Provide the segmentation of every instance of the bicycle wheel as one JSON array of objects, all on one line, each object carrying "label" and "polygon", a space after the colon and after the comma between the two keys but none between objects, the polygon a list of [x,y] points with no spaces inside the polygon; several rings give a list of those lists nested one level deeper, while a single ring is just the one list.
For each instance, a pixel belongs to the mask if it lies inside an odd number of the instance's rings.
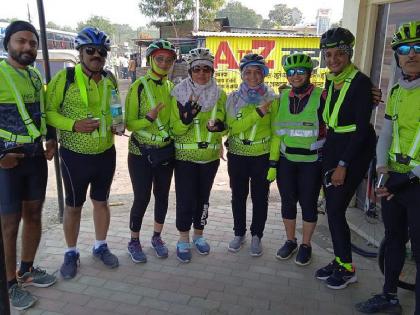
[{"label": "bicycle wheel", "polygon": [[348,210],[347,214],[348,220],[348,224],[352,232],[351,235],[351,247],[353,252],[364,257],[371,258],[375,258],[377,257],[380,240],[383,238],[383,226],[380,214],[375,204],[371,204],[371,208],[365,211],[355,208]]},{"label": "bicycle wheel", "polygon": [[[403,269],[400,275],[398,283],[398,287],[407,290],[414,291],[415,287],[416,266],[413,255],[411,249],[410,242],[408,242],[406,246],[406,257]],[[384,274],[385,268],[384,264],[385,260],[385,252],[386,242],[384,238],[381,242],[378,253],[378,264],[382,274]]]}]

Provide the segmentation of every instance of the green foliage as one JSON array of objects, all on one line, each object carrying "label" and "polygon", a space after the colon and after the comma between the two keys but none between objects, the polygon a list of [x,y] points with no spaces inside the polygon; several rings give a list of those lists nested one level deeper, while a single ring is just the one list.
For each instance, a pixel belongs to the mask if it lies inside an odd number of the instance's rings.
[{"label": "green foliage", "polygon": [[[170,21],[172,22],[186,19],[192,17],[195,7],[195,0],[140,0],[139,7],[142,14],[148,17],[158,19],[164,21]],[[224,4],[225,0],[200,0],[200,19],[213,19],[217,11]]]},{"label": "green foliage", "polygon": [[87,26],[91,26],[96,27],[103,31],[109,35],[114,34],[115,30],[114,26],[108,19],[101,16],[91,16],[88,20],[84,21],[78,22],[77,27],[77,31],[79,31],[83,29],[83,28]]},{"label": "green foliage", "polygon": [[272,29],[276,27],[274,26],[276,26],[274,22],[273,22],[268,19],[264,19],[261,24],[260,28],[265,29]]},{"label": "green foliage", "polygon": [[61,26],[51,21],[49,21],[48,23],[47,21],[46,27],[52,29],[65,31],[70,32],[76,32],[76,30],[69,26]]},{"label": "green foliage", "polygon": [[273,23],[278,27],[281,26],[292,26],[297,24],[301,22],[302,20],[302,13],[297,7],[291,8],[284,4],[278,4],[274,6],[274,8],[269,13],[269,20]]},{"label": "green foliage", "polygon": [[223,9],[217,12],[217,17],[228,17],[231,26],[242,27],[251,27],[255,28],[260,27],[263,20],[262,16],[256,13],[255,11],[244,6],[238,1],[232,1],[227,4]]},{"label": "green foliage", "polygon": [[139,3],[139,7],[142,14],[148,17],[155,18],[167,21],[172,21],[183,20],[187,18],[188,14],[192,13],[194,9],[194,0],[141,0]]},{"label": "green foliage", "polygon": [[0,18],[0,22],[5,22],[10,23],[16,21],[21,19],[15,18]]},{"label": "green foliage", "polygon": [[216,16],[217,11],[224,5],[225,1],[226,0],[200,0],[200,20],[213,20]]}]

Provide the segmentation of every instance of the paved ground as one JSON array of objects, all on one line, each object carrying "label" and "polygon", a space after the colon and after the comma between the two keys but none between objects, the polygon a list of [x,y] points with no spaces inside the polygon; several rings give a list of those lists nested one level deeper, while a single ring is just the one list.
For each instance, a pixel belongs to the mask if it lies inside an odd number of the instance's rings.
[{"label": "paved ground", "polygon": [[[233,236],[232,227],[233,223],[230,206],[230,195],[225,162],[222,161],[214,186],[210,202],[209,223],[206,227],[205,234],[212,248],[210,255],[203,257],[194,252],[192,262],[188,264],[180,264],[175,257],[177,234],[175,227],[175,200],[172,186],[168,214],[163,236],[170,250],[169,259],[157,259],[149,247],[153,221],[152,208],[148,209],[143,226],[141,240],[148,256],[148,262],[144,264],[133,264],[125,252],[129,235],[128,225],[129,213],[133,197],[126,164],[127,148],[127,138],[117,138],[118,166],[111,193],[112,217],[108,240],[110,248],[120,259],[120,268],[111,271],[92,258],[91,249],[95,237],[89,206],[84,213],[78,245],[81,252],[81,267],[76,278],[67,282],[59,277],[57,284],[48,289],[28,288],[39,300],[35,307],[23,314],[87,314],[91,315],[122,314],[212,314],[226,314],[333,315],[358,314],[353,311],[353,304],[380,290],[382,279],[374,261],[354,256],[359,282],[344,290],[336,291],[326,288],[324,284],[313,277],[315,270],[329,262],[332,258],[329,238],[325,222],[325,217],[321,217],[317,236],[313,245],[314,258],[312,264],[306,267],[299,267],[292,261],[277,261],[274,256],[277,249],[285,241],[285,232],[281,222],[279,197],[274,184],[271,191],[269,213],[263,240],[264,254],[258,258],[251,257],[247,252],[251,237],[238,254],[227,253],[227,243]],[[36,263],[54,273],[61,265],[65,246],[61,225],[49,220],[43,235]],[[54,217],[52,211],[56,209],[54,175],[51,169],[51,179],[46,202],[50,217]],[[413,294],[402,290],[400,296],[406,314],[412,314]]]}]

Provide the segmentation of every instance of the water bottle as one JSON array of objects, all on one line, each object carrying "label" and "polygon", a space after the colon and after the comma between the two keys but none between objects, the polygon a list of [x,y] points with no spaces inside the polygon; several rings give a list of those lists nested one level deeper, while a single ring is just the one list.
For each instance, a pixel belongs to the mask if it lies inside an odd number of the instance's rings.
[{"label": "water bottle", "polygon": [[124,119],[122,109],[122,107],[119,96],[114,88],[111,92],[111,101],[110,110],[112,118],[112,127],[115,131],[116,133],[120,135],[124,133]]}]

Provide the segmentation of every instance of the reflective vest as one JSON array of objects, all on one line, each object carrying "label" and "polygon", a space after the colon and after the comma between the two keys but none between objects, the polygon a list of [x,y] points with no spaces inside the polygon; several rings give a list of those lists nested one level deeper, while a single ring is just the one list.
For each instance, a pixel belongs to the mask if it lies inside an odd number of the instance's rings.
[{"label": "reflective vest", "polygon": [[[163,125],[161,121],[158,116],[154,122],[157,126],[159,131],[159,135],[153,134],[147,131],[143,130],[134,131],[138,134],[138,135],[143,137],[148,138],[153,141],[160,142],[167,142],[170,140],[170,136],[168,132],[166,130],[165,125]],[[150,87],[148,84],[147,80],[144,76],[140,78],[140,80],[143,85],[146,92],[147,98],[152,109],[156,108],[156,101],[152,94]]]},{"label": "reflective vest", "polygon": [[[103,95],[102,99],[101,108],[100,123],[99,132],[96,130],[91,133],[92,137],[96,138],[100,137],[105,138],[107,137],[107,131],[106,116],[108,105],[107,99],[108,91],[107,79],[103,77],[102,81],[103,89]],[[88,109],[88,96],[82,68],[80,64],[75,66],[75,75],[77,84],[80,92],[80,96],[83,102]],[[92,116],[87,118],[93,118]]]},{"label": "reflective vest", "polygon": [[330,114],[330,107],[331,99],[333,92],[333,82],[330,84],[323,114],[323,118],[328,127],[332,129],[337,133],[345,133],[352,132],[356,131],[356,125],[354,124],[343,126],[338,126],[338,116],[340,109],[342,105],[347,92],[350,86],[352,81],[358,72],[356,68],[344,81],[344,83],[339,93],[339,96],[334,106],[332,114]]},{"label": "reflective vest", "polygon": [[[5,141],[19,143],[23,144],[28,143],[34,143],[34,140],[41,136],[45,136],[47,132],[44,107],[45,107],[45,98],[44,91],[40,90],[40,101],[41,123],[40,129],[38,129],[30,116],[27,111],[23,98],[11,76],[10,76],[7,63],[4,61],[0,63],[0,71],[4,78],[11,91],[16,102],[16,105],[21,118],[27,129],[28,135],[21,135],[15,134],[7,130],[0,129],[0,138],[3,138]],[[36,68],[32,68],[38,76],[42,83],[41,75]]]},{"label": "reflective vest", "polygon": [[[196,143],[191,143],[187,144],[175,142],[175,148],[178,149],[210,149],[217,150],[221,147],[219,143],[212,143],[211,141],[213,136],[213,132],[208,132],[207,135],[206,141],[202,140],[200,121],[201,120],[197,117],[196,116],[193,120],[194,130]],[[216,117],[217,109],[217,103],[216,103],[213,108],[211,112],[211,116],[210,119],[214,121]]]},{"label": "reflective vest", "polygon": [[281,96],[279,110],[275,122],[275,131],[277,135],[282,137],[280,151],[288,160],[298,162],[315,162],[318,158],[318,150],[323,146],[325,139],[318,140],[319,134],[319,128],[318,111],[320,104],[320,99],[322,92],[321,88],[315,87],[312,92],[304,109],[299,114],[294,114],[290,113],[289,98],[290,89],[283,91]]},{"label": "reflective vest", "polygon": [[[402,88],[399,86],[394,93],[396,93],[395,97],[392,98],[392,102],[391,107],[392,111],[393,131],[393,138],[391,148],[389,153],[390,161],[405,165],[407,168],[412,169],[420,164],[419,152],[420,150],[420,114],[418,118],[417,129],[415,134],[411,141],[411,144],[409,144],[409,139],[406,143],[404,150],[401,149],[401,142],[405,140],[400,138],[399,131],[400,125],[399,127],[398,118],[399,106],[403,101],[401,98]],[[418,109],[419,107],[420,98],[419,100],[420,92],[418,96],[414,95],[413,96],[414,103],[411,103],[410,106],[417,106]]]}]

